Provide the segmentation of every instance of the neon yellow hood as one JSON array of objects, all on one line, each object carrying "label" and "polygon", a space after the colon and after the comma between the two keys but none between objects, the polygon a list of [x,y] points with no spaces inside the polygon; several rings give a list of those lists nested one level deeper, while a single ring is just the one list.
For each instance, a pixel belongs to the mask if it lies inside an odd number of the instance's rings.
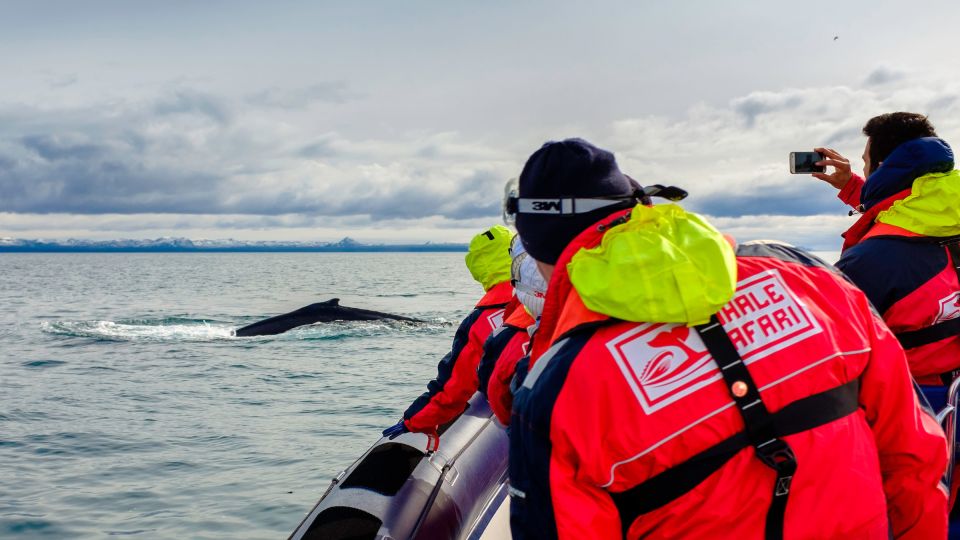
[{"label": "neon yellow hood", "polygon": [[629,221],[608,231],[598,247],[579,251],[567,266],[570,279],[586,307],[596,312],[627,321],[702,324],[732,298],[737,281],[735,251],[722,235],[697,214],[687,212],[677,205],[666,204],[654,206],[639,205],[633,209]]},{"label": "neon yellow hood", "polygon": [[946,173],[933,173],[922,176],[913,181],[911,195],[896,202],[888,209],[878,214],[875,221],[899,227],[924,236],[943,237],[960,235],[960,171],[953,170]]},{"label": "neon yellow hood", "polygon": [[511,258],[510,253],[510,245],[513,233],[504,226],[497,225],[485,231],[474,236],[469,245],[468,252],[465,259],[466,264],[473,278],[482,285],[485,291],[490,289],[495,285],[510,279]]}]

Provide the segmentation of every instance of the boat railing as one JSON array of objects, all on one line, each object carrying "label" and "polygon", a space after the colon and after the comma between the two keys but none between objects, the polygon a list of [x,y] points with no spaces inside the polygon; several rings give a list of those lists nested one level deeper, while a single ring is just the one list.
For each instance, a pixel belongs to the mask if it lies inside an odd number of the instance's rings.
[{"label": "boat railing", "polygon": [[948,447],[948,462],[944,477],[945,483],[949,486],[951,485],[953,469],[956,462],[956,451],[957,419],[958,409],[960,409],[960,377],[957,377],[950,385],[947,393],[946,404],[937,414],[936,419],[941,426],[945,433]]}]

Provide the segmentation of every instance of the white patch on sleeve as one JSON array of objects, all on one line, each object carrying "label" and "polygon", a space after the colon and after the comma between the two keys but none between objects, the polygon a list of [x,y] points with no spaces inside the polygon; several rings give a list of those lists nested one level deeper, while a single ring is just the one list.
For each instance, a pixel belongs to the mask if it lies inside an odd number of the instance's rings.
[{"label": "white patch on sleeve", "polygon": [[937,316],[933,323],[936,324],[955,319],[960,318],[960,292],[956,292],[944,298],[939,301],[939,311]]}]

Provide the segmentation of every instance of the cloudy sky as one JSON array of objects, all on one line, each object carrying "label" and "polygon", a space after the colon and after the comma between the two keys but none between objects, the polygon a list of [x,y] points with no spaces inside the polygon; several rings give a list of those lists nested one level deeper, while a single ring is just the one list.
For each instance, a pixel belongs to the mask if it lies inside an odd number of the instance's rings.
[{"label": "cloudy sky", "polygon": [[366,241],[465,241],[477,229],[497,221],[504,180],[517,175],[526,157],[546,140],[579,135],[616,152],[622,169],[644,183],[674,183],[692,192],[685,206],[713,217],[714,223],[741,239],[778,238],[818,249],[839,249],[839,233],[852,222],[830,187],[809,177],[788,175],[787,153],[826,144],[848,155],[859,171],[863,123],[874,114],[900,109],[927,113],[947,141],[960,141],[960,42],[953,38],[951,22],[960,19],[960,1],[899,2],[635,1],[594,3],[551,1],[168,2],[0,0],[0,238],[153,238],[161,236],[279,240],[335,240],[347,235]]}]

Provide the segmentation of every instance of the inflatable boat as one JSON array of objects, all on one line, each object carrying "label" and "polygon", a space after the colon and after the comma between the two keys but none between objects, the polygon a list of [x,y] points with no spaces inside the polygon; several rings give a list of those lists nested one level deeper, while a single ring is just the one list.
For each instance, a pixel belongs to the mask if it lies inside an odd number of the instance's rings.
[{"label": "inflatable boat", "polygon": [[443,432],[438,450],[430,454],[425,453],[427,442],[425,435],[406,433],[392,440],[381,438],[352,465],[336,476],[321,499],[289,538],[293,540],[413,540],[417,539],[510,540],[507,483],[507,436],[504,428],[497,423],[484,397],[478,394],[471,399],[465,412]]},{"label": "inflatable boat", "polygon": [[[406,433],[393,440],[382,438],[362,455],[356,462],[334,478],[324,495],[289,538],[293,540],[510,540],[507,472],[508,440],[504,428],[496,422],[484,397],[477,393],[471,400],[465,412],[443,432],[439,449],[431,454],[426,454],[427,438],[420,434]],[[937,418],[946,432],[951,459],[944,478],[948,486],[953,472],[958,408],[960,404],[960,378],[948,388],[924,387],[925,399],[938,411]],[[951,517],[949,539],[960,539],[960,516],[956,510]]]}]

